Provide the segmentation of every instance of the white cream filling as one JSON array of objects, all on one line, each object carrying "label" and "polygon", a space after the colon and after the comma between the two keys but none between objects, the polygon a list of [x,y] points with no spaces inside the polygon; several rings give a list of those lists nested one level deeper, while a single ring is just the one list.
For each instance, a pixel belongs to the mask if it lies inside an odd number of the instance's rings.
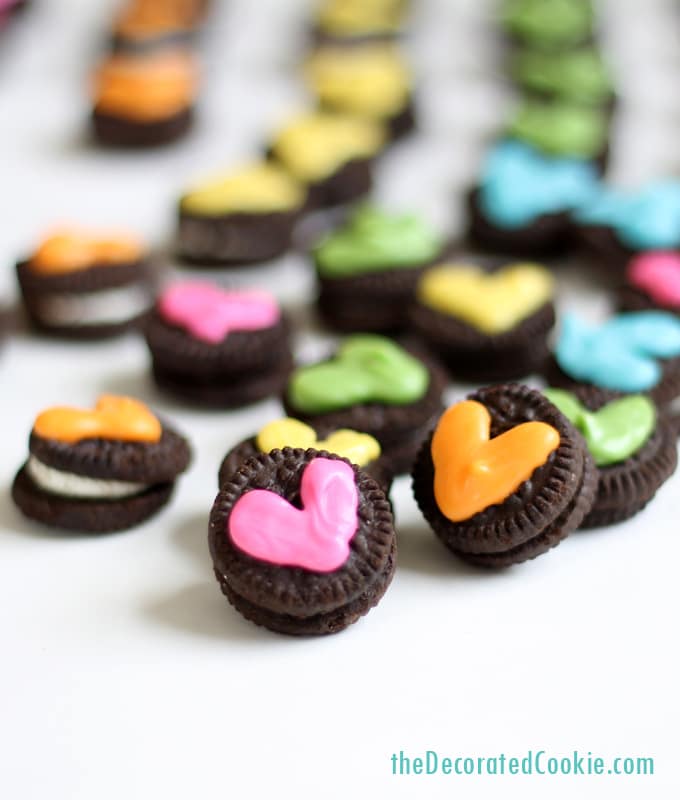
[{"label": "white cream filling", "polygon": [[42,462],[34,456],[30,454],[26,467],[28,473],[35,484],[45,491],[66,497],[89,499],[117,499],[136,495],[147,489],[150,484],[137,483],[124,481],[95,479],[55,469]]},{"label": "white cream filling", "polygon": [[148,292],[144,285],[138,284],[86,293],[77,293],[49,294],[43,299],[34,301],[38,315],[46,323],[54,325],[85,326],[92,325],[120,324],[130,320],[147,310],[150,304]]}]

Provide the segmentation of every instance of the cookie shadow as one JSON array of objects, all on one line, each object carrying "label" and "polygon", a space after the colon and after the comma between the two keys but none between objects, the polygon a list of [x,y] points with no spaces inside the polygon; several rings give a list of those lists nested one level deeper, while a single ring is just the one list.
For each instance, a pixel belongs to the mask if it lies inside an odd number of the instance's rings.
[{"label": "cookie shadow", "polygon": [[503,574],[504,570],[489,570],[466,563],[445,547],[428,527],[426,523],[415,522],[397,526],[397,542],[398,548],[397,569],[420,573],[439,578],[451,579],[488,580]]},{"label": "cookie shadow", "polygon": [[186,515],[176,526],[172,531],[170,539],[174,547],[193,561],[201,570],[201,575],[212,575],[212,566],[208,543],[208,531],[209,513],[194,513]]},{"label": "cookie shadow", "polygon": [[205,581],[186,586],[170,594],[155,599],[143,607],[143,612],[154,622],[188,635],[232,642],[239,641],[246,642],[271,640],[271,634],[247,621],[231,608],[222,594],[216,581],[209,582]]},{"label": "cookie shadow", "polygon": [[111,394],[135,397],[143,402],[157,406],[165,399],[158,391],[153,383],[150,372],[150,368],[140,368],[121,371],[112,371],[107,374],[97,387],[100,394]]}]

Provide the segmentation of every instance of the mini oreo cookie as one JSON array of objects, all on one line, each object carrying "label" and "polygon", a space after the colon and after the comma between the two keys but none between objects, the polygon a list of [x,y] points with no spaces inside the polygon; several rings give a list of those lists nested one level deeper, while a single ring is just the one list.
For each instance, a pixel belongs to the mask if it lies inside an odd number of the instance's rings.
[{"label": "mini oreo cookie", "polygon": [[579,387],[572,393],[557,389],[548,389],[543,392],[578,429],[584,437],[588,448],[596,463],[598,478],[597,492],[594,504],[582,523],[583,528],[610,525],[632,517],[644,508],[664,482],[672,475],[677,465],[676,433],[667,417],[659,413],[650,399],[641,395],[620,396],[591,387]]},{"label": "mini oreo cookie", "polygon": [[415,349],[411,352],[390,339],[375,335],[357,335],[346,337],[333,357],[314,365],[299,367],[292,372],[283,400],[286,413],[311,425],[316,429],[336,430],[346,428],[370,434],[379,441],[386,463],[394,475],[408,472],[423,437],[431,427],[443,408],[442,395],[447,382],[442,368],[432,360],[421,359]]},{"label": "mini oreo cookie", "polygon": [[99,143],[107,147],[124,149],[153,147],[169,144],[185,136],[192,127],[195,115],[193,108],[187,108],[160,120],[141,121],[120,117],[95,109],[91,116],[91,122],[94,135]]},{"label": "mini oreo cookie", "polygon": [[606,170],[609,154],[609,117],[605,110],[575,102],[541,101],[526,98],[518,108],[507,126],[506,135],[528,144],[547,156],[553,158],[571,158],[586,161],[602,172]]},{"label": "mini oreo cookie", "polygon": [[147,254],[137,240],[127,236],[109,236],[80,231],[62,230],[45,239],[29,258],[17,263],[16,272],[25,310],[32,324],[39,330],[52,335],[87,339],[102,338],[117,335],[139,324],[152,304],[154,278],[152,265]]},{"label": "mini oreo cookie", "polygon": [[321,110],[354,115],[374,120],[385,126],[391,139],[396,139],[410,132],[415,126],[415,109],[413,95],[413,74],[400,49],[388,44],[373,43],[359,48],[349,48],[341,46],[323,46],[316,49],[306,59],[303,70],[307,85],[316,98]]},{"label": "mini oreo cookie", "polygon": [[369,331],[384,332],[397,331],[407,326],[407,310],[412,301],[417,282],[425,266],[433,262],[441,252],[442,240],[423,220],[414,215],[386,213],[367,205],[357,208],[343,227],[324,238],[313,250],[319,288],[318,309],[325,322],[334,329],[342,332]]},{"label": "mini oreo cookie", "polygon": [[346,429],[334,430],[330,429],[320,432],[298,420],[290,418],[283,418],[267,424],[255,435],[239,443],[228,452],[221,463],[217,482],[221,488],[245,460],[255,455],[286,447],[305,448],[309,447],[334,453],[347,459],[373,478],[387,495],[391,486],[393,475],[390,467],[384,458],[377,440],[369,435]]},{"label": "mini oreo cookie", "polygon": [[240,407],[281,392],[291,368],[292,360],[289,344],[289,327],[275,299],[265,291],[225,291],[212,284],[197,282],[178,282],[167,287],[161,294],[147,322],[145,333],[152,360],[153,378],[160,388],[191,404],[228,408]]},{"label": "mini oreo cookie", "polygon": [[619,291],[619,306],[622,311],[634,311],[659,310],[680,315],[680,254],[672,251],[651,251],[640,254],[631,260],[626,269],[626,281]]},{"label": "mini oreo cookie", "polygon": [[210,514],[209,541],[215,575],[227,599],[246,619],[277,632],[293,635],[319,635],[339,632],[359,619],[381,600],[392,578],[396,561],[396,542],[390,505],[381,487],[367,474],[340,457],[322,451],[286,448],[249,457],[220,489]]},{"label": "mini oreo cookie", "polygon": [[502,24],[509,42],[515,46],[531,47],[541,51],[559,53],[564,52],[569,53],[572,49],[594,43],[596,18],[592,0],[503,0],[500,11]]},{"label": "mini oreo cookie", "polygon": [[675,315],[660,311],[622,312],[594,326],[573,314],[564,315],[553,356],[547,363],[545,376],[549,385],[570,390],[581,385],[590,385],[624,394],[648,394],[662,408],[672,403],[680,394],[680,320]]},{"label": "mini oreo cookie", "polygon": [[597,173],[592,164],[580,159],[546,156],[527,144],[516,139],[506,139],[496,144],[487,155],[480,174],[479,185],[468,194],[468,236],[472,243],[486,251],[529,257],[562,253],[572,245],[574,234],[570,214],[571,210],[598,192]]},{"label": "mini oreo cookie", "polygon": [[114,147],[145,147],[166,144],[184,135],[192,125],[198,89],[198,68],[193,53],[185,48],[164,48],[150,53],[134,54],[115,54],[107,58],[96,70],[94,98],[91,122],[94,135],[101,144]]},{"label": "mini oreo cookie", "polygon": [[495,381],[521,377],[542,371],[549,356],[547,337],[555,322],[555,313],[553,304],[554,282],[549,272],[537,264],[513,264],[493,269],[484,269],[475,265],[454,263],[432,267],[425,271],[418,285],[415,302],[410,311],[412,327],[433,352],[450,370],[454,377],[477,381]]},{"label": "mini oreo cookie", "polygon": [[413,468],[413,491],[421,511],[439,539],[462,560],[484,567],[495,568],[517,564],[547,552],[581,524],[593,504],[597,483],[595,466],[582,438],[567,419],[539,392],[517,384],[485,387],[446,411],[432,434],[423,443]]},{"label": "mini oreo cookie", "polygon": [[269,158],[307,186],[308,192],[306,208],[310,210],[344,204],[355,201],[368,193],[372,185],[371,165],[386,143],[386,132],[384,126],[375,121],[344,114],[317,112],[307,114],[294,119],[279,131],[266,151]]},{"label": "mini oreo cookie", "polygon": [[648,251],[680,251],[680,182],[676,179],[666,179],[647,184],[635,190],[623,191],[603,184],[595,194],[573,211],[573,220],[578,241],[586,252],[590,254],[595,262],[603,264],[620,277],[631,258]]},{"label": "mini oreo cookie", "polygon": [[102,396],[93,411],[70,408],[51,408],[39,415],[30,436],[28,460],[17,473],[12,488],[13,500],[25,516],[51,527],[80,532],[102,533],[130,528],[146,520],[169,501],[177,476],[187,468],[190,460],[190,450],[187,441],[170,427],[162,423],[142,404],[130,398]]},{"label": "mini oreo cookie", "polygon": [[178,247],[181,257],[190,263],[229,265],[269,260],[282,255],[290,248],[294,226],[300,217],[306,198],[306,191],[302,185],[274,164],[265,162],[248,166],[236,171],[215,177],[189,190],[181,199],[179,206]]}]

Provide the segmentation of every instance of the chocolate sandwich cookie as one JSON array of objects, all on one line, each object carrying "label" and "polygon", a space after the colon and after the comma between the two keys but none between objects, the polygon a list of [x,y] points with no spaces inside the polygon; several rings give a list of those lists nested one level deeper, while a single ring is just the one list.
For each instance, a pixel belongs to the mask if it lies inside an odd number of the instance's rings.
[{"label": "chocolate sandwich cookie", "polygon": [[651,250],[680,251],[680,180],[668,179],[647,184],[637,190],[625,191],[602,185],[598,191],[574,209],[573,218],[579,242],[592,257],[594,262],[603,265],[620,277],[626,265],[635,255]]},{"label": "chocolate sandwich cookie", "polygon": [[619,305],[622,310],[629,311],[660,310],[680,315],[680,254],[672,251],[649,251],[634,257],[627,265],[625,283],[619,293]]},{"label": "chocolate sandwich cookie", "polygon": [[323,319],[330,327],[343,332],[366,331],[396,331],[407,326],[407,311],[413,297],[416,284],[425,266],[433,262],[441,253],[442,239],[425,221],[414,215],[386,213],[367,205],[356,209],[343,227],[330,234],[317,245],[313,252],[319,289],[317,305]]},{"label": "chocolate sandwich cookie", "polygon": [[113,50],[137,53],[146,53],[161,48],[191,45],[204,18],[206,3],[195,0],[162,0],[127,0],[120,9],[113,23],[112,44]]},{"label": "chocolate sandwich cookie", "polygon": [[323,46],[313,52],[304,64],[304,75],[307,84],[322,109],[369,118],[383,124],[393,139],[405,135],[415,127],[415,116],[413,98],[413,75],[405,59],[394,45],[384,44],[373,44],[355,48],[339,46]]},{"label": "chocolate sandwich cookie", "polygon": [[653,402],[644,395],[630,395],[622,398],[592,387],[582,387],[573,393],[558,389],[545,389],[544,393],[576,427],[583,436],[596,465],[598,478],[596,499],[580,527],[597,527],[617,523],[633,516],[643,509],[677,467],[677,452],[675,432],[667,418],[658,412]]},{"label": "chocolate sandwich cookie", "polygon": [[377,122],[348,115],[320,112],[307,114],[293,120],[276,135],[268,150],[269,157],[284,168],[297,180],[307,185],[308,193],[307,205],[309,209],[338,205],[354,201],[368,193],[372,185],[371,164],[386,142],[385,128]]},{"label": "chocolate sandwich cookie", "polygon": [[393,477],[390,466],[383,457],[380,445],[373,436],[348,429],[330,430],[321,435],[312,427],[292,418],[283,418],[266,424],[257,434],[239,443],[228,452],[221,463],[218,479],[221,488],[245,460],[255,455],[286,447],[306,449],[310,448],[330,452],[347,459],[369,475],[388,493]]},{"label": "chocolate sandwich cookie", "polygon": [[582,385],[628,394],[648,393],[661,408],[673,402],[680,394],[680,319],[675,315],[659,311],[622,312],[599,324],[590,324],[573,314],[565,315],[562,319],[553,357],[547,365],[546,378],[550,385],[571,390]]},{"label": "chocolate sandwich cookie", "polygon": [[37,417],[29,439],[29,457],[15,478],[12,488],[12,498],[24,515],[51,527],[78,532],[102,533],[130,528],[146,520],[169,501],[177,476],[188,467],[191,452],[185,439],[151,413],[145,405],[131,398],[106,395],[99,398],[94,410],[65,407],[49,408]]},{"label": "chocolate sandwich cookie", "polygon": [[552,101],[525,100],[517,109],[508,124],[506,132],[507,136],[524,142],[548,157],[555,158],[574,158],[590,162],[603,172],[606,168],[609,149],[609,121],[607,113],[602,109],[581,104]]},{"label": "chocolate sandwich cookie", "polygon": [[392,340],[376,335],[357,335],[346,337],[333,357],[314,365],[299,367],[291,374],[283,400],[286,413],[315,427],[333,430],[347,428],[370,434],[379,441],[388,467],[394,475],[408,471],[422,439],[442,410],[442,393],[447,380],[440,367],[432,362],[426,363]]},{"label": "chocolate sandwich cookie", "polygon": [[597,483],[595,466],[582,438],[569,421],[539,392],[518,384],[485,387],[447,410],[421,448],[413,468],[413,491],[421,511],[439,539],[460,558],[477,565],[492,568],[517,564],[547,552],[581,524],[593,504]]},{"label": "chocolate sandwich cookie", "polygon": [[468,235],[473,244],[485,250],[527,257],[534,257],[562,252],[573,244],[573,231],[569,212],[598,192],[597,174],[592,164],[579,159],[547,157],[534,148],[517,140],[509,139],[498,143],[489,151],[482,167],[479,184],[468,196]]},{"label": "chocolate sandwich cookie", "polygon": [[278,166],[270,163],[256,163],[235,171],[214,177],[192,188],[182,196],[179,207],[178,247],[181,257],[188,262],[207,264],[234,264],[263,261],[283,255],[290,247],[294,225],[299,218],[306,199],[306,188]]},{"label": "chocolate sandwich cookie", "polygon": [[170,50],[163,49],[143,54],[118,54],[111,56],[101,64],[96,73],[92,123],[95,136],[101,144],[114,147],[142,147],[166,144],[184,135],[191,126],[198,89],[198,70],[195,58],[189,50],[177,48]]},{"label": "chocolate sandwich cookie", "polygon": [[413,329],[456,378],[477,381],[495,381],[523,377],[543,370],[549,355],[547,337],[556,320],[553,302],[554,282],[551,275],[544,267],[533,264],[513,264],[491,270],[471,264],[451,263],[428,268],[420,279],[410,315]]},{"label": "chocolate sandwich cookie", "polygon": [[25,310],[32,324],[39,330],[54,335],[81,338],[99,338],[117,335],[134,326],[141,320],[153,303],[153,270],[148,254],[138,240],[127,235],[95,233],[73,229],[63,229],[46,238],[30,257],[17,263],[16,272]]},{"label": "chocolate sandwich cookie", "polygon": [[592,0],[504,0],[501,9],[501,19],[503,27],[510,42],[515,44],[553,52],[563,52],[592,42],[594,36],[595,18]]},{"label": "chocolate sandwich cookie", "polygon": [[228,408],[240,407],[280,393],[285,385],[292,362],[289,344],[288,324],[275,300],[270,294],[260,291],[226,291],[212,284],[199,282],[178,282],[165,288],[149,317],[145,332],[152,360],[153,377],[158,387],[191,404]]},{"label": "chocolate sandwich cookie", "polygon": [[614,111],[615,93],[609,70],[598,50],[593,46],[580,48],[567,52],[543,51],[535,49],[521,49],[514,54],[510,66],[510,74],[517,87],[529,97],[546,101],[557,101],[561,103],[574,104],[601,109],[610,114]]},{"label": "chocolate sandwich cookie", "polygon": [[407,0],[324,0],[319,3],[313,22],[312,37],[315,45],[361,46],[392,41],[402,34],[410,4]]},{"label": "chocolate sandwich cookie", "polygon": [[221,488],[210,514],[209,541],[215,575],[227,599],[246,619],[277,632],[293,635],[321,635],[339,632],[355,622],[381,600],[393,576],[396,559],[396,542],[390,505],[382,489],[372,478],[344,459],[323,451],[286,448],[249,457]]}]

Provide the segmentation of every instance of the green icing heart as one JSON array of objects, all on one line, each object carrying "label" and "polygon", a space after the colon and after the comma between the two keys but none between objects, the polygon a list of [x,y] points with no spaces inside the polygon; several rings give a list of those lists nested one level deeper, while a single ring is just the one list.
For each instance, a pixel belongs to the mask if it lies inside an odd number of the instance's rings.
[{"label": "green icing heart", "polygon": [[503,23],[512,34],[535,45],[553,48],[557,46],[572,46],[592,35],[594,20],[594,14],[591,0],[505,0],[502,12]]},{"label": "green icing heart", "polygon": [[607,126],[605,114],[599,109],[563,103],[526,102],[517,112],[509,127],[510,134],[552,155],[592,158],[600,154],[606,144]]},{"label": "green icing heart", "polygon": [[426,263],[435,258],[441,249],[441,239],[426,222],[414,215],[390,215],[370,206],[360,206],[352,215],[347,225],[324,239],[315,249],[316,264],[320,275],[329,278],[343,278],[370,272],[409,267]]},{"label": "green icing heart", "polygon": [[293,408],[306,413],[316,414],[347,408],[356,404],[373,402],[394,405],[408,404],[421,399],[427,391],[429,380],[428,372],[424,365],[391,340],[380,336],[362,335],[348,336],[332,360],[297,369],[291,377],[288,388],[288,398]]},{"label": "green icing heart", "polygon": [[563,99],[583,103],[594,103],[606,101],[610,98],[613,90],[612,83],[607,67],[595,48],[585,48],[562,54],[528,50],[521,51],[515,56],[511,69],[513,77],[521,86],[537,92],[554,94]]},{"label": "green icing heart", "polygon": [[650,437],[656,426],[656,411],[653,402],[647,397],[640,395],[631,395],[611,402],[594,412],[588,411],[573,394],[563,390],[550,388],[544,391],[545,396],[567,417],[584,436],[589,450],[598,466],[606,466],[622,462],[639,450]]}]

